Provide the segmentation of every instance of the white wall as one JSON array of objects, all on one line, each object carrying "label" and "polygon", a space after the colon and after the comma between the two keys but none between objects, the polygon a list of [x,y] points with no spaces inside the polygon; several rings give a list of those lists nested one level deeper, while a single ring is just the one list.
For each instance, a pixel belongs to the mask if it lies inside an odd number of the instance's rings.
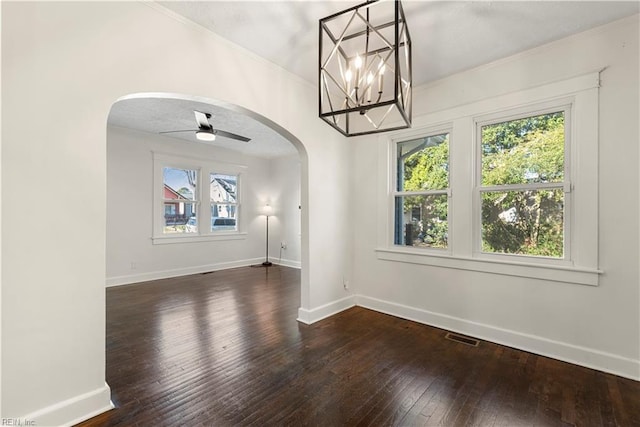
[{"label": "white wall", "polygon": [[[117,2],[24,3],[2,2],[2,190],[1,417],[31,417],[40,425],[66,425],[109,407],[109,388],[105,385],[104,284],[106,273],[107,171],[107,117],[112,104],[126,94],[145,92],[181,93],[225,101],[249,109],[286,130],[301,152],[301,237],[302,297],[299,320],[311,322],[354,303],[341,284],[346,279],[371,301],[376,298],[402,314],[401,304],[431,313],[440,320],[455,319],[462,331],[483,324],[490,339],[507,329],[542,353],[545,344],[575,350],[583,363],[609,361],[631,368],[621,373],[639,377],[638,240],[638,187],[638,29],[636,18],[447,79],[415,92],[416,115],[608,67],[602,74],[600,141],[600,266],[605,272],[596,288],[380,261],[376,260],[378,157],[368,138],[347,141],[317,118],[316,89],[275,66],[194,25],[182,22],[149,3]],[[70,207],[82,206],[82,215],[70,214]]]},{"label": "white wall", "polygon": [[[179,21],[153,4],[138,2],[2,2],[2,303],[1,307],[2,327],[2,417],[32,417],[41,425],[67,424],[105,409],[109,404],[109,390],[105,383],[105,328],[104,285],[106,269],[106,122],[112,104],[123,95],[145,92],[162,92],[195,95],[239,105],[265,117],[293,135],[301,154],[302,208],[302,285],[301,320],[310,321],[325,313],[327,304],[345,297],[341,279],[347,270],[348,243],[342,239],[348,229],[347,212],[348,151],[344,139],[317,118],[315,87],[234,45],[194,25]],[[81,216],[74,210],[81,205]]]},{"label": "white wall", "polygon": [[[301,242],[300,175],[300,160],[298,156],[284,156],[270,160],[270,175],[269,188],[271,192],[271,199],[275,214],[270,220],[269,255],[272,262],[293,267],[300,267]],[[280,248],[284,241],[286,248]]]},{"label": "white wall", "polygon": [[386,225],[380,223],[382,205],[378,205],[380,189],[370,184],[387,182],[384,154],[386,149],[379,150],[380,142],[372,138],[358,139],[353,158],[352,210],[359,214],[354,224],[354,277],[359,304],[446,328],[633,378],[640,379],[640,298],[638,233],[639,229],[638,120],[639,113],[638,16],[630,18],[444,79],[415,91],[414,123],[426,124],[423,119],[427,114],[568,78],[605,69],[601,74],[599,140],[599,268],[604,271],[597,287],[381,260],[376,258],[377,232]]},{"label": "white wall", "polygon": [[[285,252],[300,266],[300,217],[296,203],[295,210],[298,216],[289,218],[290,202],[299,200],[300,160],[298,155],[273,159],[258,158],[204,144],[194,144],[172,138],[109,126],[107,141],[107,212],[106,269],[107,285],[117,285],[261,263],[265,255],[265,219],[260,213],[261,202],[277,195],[278,215],[271,218],[270,239],[270,258],[277,262],[281,240],[288,241],[295,232],[296,238]],[[151,189],[153,185],[153,152],[196,158],[217,163],[244,166],[241,185],[241,208],[238,226],[246,236],[242,239],[188,243],[154,244],[151,239],[153,202]],[[288,257],[283,257],[284,264],[290,264]]]}]

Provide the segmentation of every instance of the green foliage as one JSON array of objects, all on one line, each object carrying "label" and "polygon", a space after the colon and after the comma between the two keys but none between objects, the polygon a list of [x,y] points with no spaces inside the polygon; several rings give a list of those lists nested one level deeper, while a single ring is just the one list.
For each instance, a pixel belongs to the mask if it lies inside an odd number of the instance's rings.
[{"label": "green foliage", "polygon": [[554,257],[561,257],[563,253],[563,192],[561,188],[552,190],[496,192],[483,193],[482,203],[483,245],[483,251],[489,252],[534,255]]},{"label": "green foliage", "polygon": [[186,187],[182,187],[177,191],[178,193],[186,198],[190,199],[193,198],[193,192],[192,190]]},{"label": "green foliage", "polygon": [[[561,183],[564,179],[564,112],[559,112],[505,122],[482,127],[482,186],[493,187],[539,183]],[[557,257],[563,257],[564,225],[564,194],[562,189],[534,189],[514,190],[498,189],[482,192],[482,250],[486,252]],[[448,227],[447,221],[448,199],[446,195],[402,196],[401,204],[405,222],[412,236],[407,236],[412,245],[435,247],[447,247]],[[400,160],[401,180],[399,191],[419,191],[442,190],[449,188],[449,146],[447,137],[440,143],[433,144],[436,138],[425,140],[426,146]],[[410,150],[412,146],[408,143],[405,149]]]},{"label": "green foliage", "polygon": [[[482,186],[493,187],[539,183],[561,183],[564,179],[564,114],[559,112],[505,122],[482,127]],[[486,252],[557,257],[563,257],[564,225],[564,194],[562,189],[523,189],[515,190],[507,188],[482,192],[482,250]],[[414,146],[417,151],[400,160],[402,176],[399,191],[420,191],[443,190],[449,188],[449,146],[447,137],[439,144],[437,138],[424,140],[426,147]],[[411,235],[407,237],[413,245],[436,247],[446,247],[448,234],[447,224],[448,197],[440,194],[401,197],[401,206],[404,222]],[[412,141],[405,146],[408,151],[416,141]]]},{"label": "green foliage", "polygon": [[[403,212],[410,222],[411,236],[411,245],[443,248],[447,248],[448,226],[447,218],[448,206],[448,199],[446,195],[423,195],[403,197]],[[419,191],[448,189],[449,183],[449,145],[448,135],[441,143],[425,147],[407,157],[403,162],[404,172],[402,186],[403,191]]]},{"label": "green foliage", "polygon": [[447,247],[448,228],[447,215],[447,194],[442,195],[432,195],[410,196],[403,197],[403,212],[411,232],[408,238],[412,246],[423,246],[443,248]]},{"label": "green foliage", "polygon": [[501,151],[509,150],[516,145],[520,144],[529,135],[536,132],[544,132],[548,130],[564,126],[564,114],[560,112],[543,115],[514,120],[482,127],[482,142],[483,156]]},{"label": "green foliage", "polygon": [[[482,127],[482,186],[497,186],[513,184],[544,183],[562,182],[564,178],[564,113],[554,113]],[[482,251],[490,252],[558,257],[563,257],[563,226],[564,192],[560,189],[534,191],[498,191],[482,192]]]},{"label": "green foliage", "polygon": [[406,159],[404,165],[404,191],[410,191],[433,190],[446,189],[449,185],[448,181],[449,161],[449,147],[448,138],[442,143],[434,146],[425,148],[413,154]]},{"label": "green foliage", "polygon": [[[513,184],[523,184],[533,182],[561,182],[564,177],[564,118],[561,112],[542,116],[487,126],[482,127],[482,185],[487,186]],[[516,125],[521,126],[519,130]]]}]

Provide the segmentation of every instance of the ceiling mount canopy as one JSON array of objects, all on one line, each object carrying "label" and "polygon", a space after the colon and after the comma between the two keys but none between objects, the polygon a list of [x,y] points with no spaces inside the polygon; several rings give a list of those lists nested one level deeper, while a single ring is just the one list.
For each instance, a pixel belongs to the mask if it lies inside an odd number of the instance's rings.
[{"label": "ceiling mount canopy", "polygon": [[412,81],[411,60],[411,41],[403,9],[399,0],[372,0],[319,20],[319,117],[347,137],[407,128],[411,126]]}]

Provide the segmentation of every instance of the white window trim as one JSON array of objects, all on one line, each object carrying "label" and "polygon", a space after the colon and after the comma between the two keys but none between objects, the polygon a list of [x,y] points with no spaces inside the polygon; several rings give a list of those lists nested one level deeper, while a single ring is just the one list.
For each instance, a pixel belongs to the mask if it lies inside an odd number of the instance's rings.
[{"label": "white window trim", "polygon": [[[391,203],[389,207],[392,220],[395,226],[395,208],[394,210],[395,197],[400,196],[433,195],[447,195],[447,229],[448,237],[447,248],[441,248],[425,247],[413,248],[416,250],[438,254],[452,254],[450,240],[452,231],[450,226],[451,206],[451,177],[449,173],[448,178],[448,188],[441,190],[409,191],[397,191],[397,151],[398,143],[414,139],[423,138],[444,134],[448,134],[449,154],[452,144],[453,135],[451,123],[427,128],[422,128],[410,133],[403,133],[402,137],[392,138],[391,157],[393,159],[391,168],[392,186]],[[395,240],[395,227],[390,228],[391,233],[390,240],[392,244]],[[451,163],[451,155],[450,153],[448,161],[450,172],[452,168]]]},{"label": "white window trim", "polygon": [[[151,239],[153,244],[189,243],[211,241],[222,241],[246,239],[247,233],[242,231],[242,203],[243,191],[242,187],[243,173],[247,170],[246,166],[220,162],[211,159],[195,158],[159,152],[153,152],[153,193],[152,208],[153,227]],[[198,192],[196,199],[197,218],[199,224],[209,224],[211,219],[209,184],[201,185],[209,182],[209,177],[211,173],[234,175],[238,177],[237,190],[238,194],[236,222],[237,230],[233,231],[227,230],[213,231],[208,228],[204,229],[199,225],[197,233],[166,234],[163,232],[164,224],[163,212],[164,196],[163,171],[165,167],[169,167],[196,170],[198,174],[196,191]]]},{"label": "white window trim", "polygon": [[[602,272],[598,267],[598,89],[600,85],[599,72],[592,72],[584,75],[470,103],[414,118],[414,130],[391,133],[378,136],[379,170],[388,172],[380,174],[378,205],[378,217],[381,228],[378,234],[377,258],[382,260],[482,272],[550,281],[597,286]],[[542,105],[566,105],[571,103],[571,117],[568,158],[571,206],[564,219],[571,231],[567,244],[570,252],[565,261],[551,260],[541,257],[500,255],[487,257],[475,250],[477,243],[474,204],[472,200],[479,192],[475,189],[477,173],[475,132],[477,121],[494,114],[503,115],[522,110],[534,111]],[[393,234],[394,217],[393,206],[395,142],[409,139],[446,123],[452,123],[450,148],[450,189],[453,196],[449,208],[449,253],[394,245]]]},{"label": "white window trim", "polygon": [[[503,112],[480,116],[474,118],[475,133],[474,137],[475,153],[474,171],[473,220],[473,258],[483,258],[489,260],[501,260],[508,263],[518,263],[572,266],[571,254],[571,225],[573,198],[571,192],[571,149],[573,118],[571,113],[574,101],[572,97],[555,100],[535,105],[518,108]],[[481,128],[486,125],[541,115],[561,111],[565,114],[564,181],[560,183],[543,183],[532,185],[527,184],[521,185],[482,186],[482,169]],[[565,194],[563,227],[564,231],[563,251],[564,255],[560,258],[501,253],[490,253],[482,251],[481,225],[481,193],[492,191],[519,191],[533,188],[538,189],[546,188],[553,189],[562,189]]]},{"label": "white window trim", "polygon": [[163,244],[186,243],[216,241],[225,241],[246,239],[248,233],[244,232],[239,232],[219,231],[214,234],[204,235],[199,235],[195,233],[191,235],[180,234],[174,235],[153,236],[153,244]]},{"label": "white window trim", "polygon": [[600,270],[576,267],[568,267],[557,265],[546,265],[514,261],[510,262],[497,259],[483,259],[453,255],[449,256],[434,254],[419,253],[415,250],[404,250],[397,246],[393,248],[380,248],[376,249],[378,259],[382,260],[413,264],[497,274],[518,277],[538,279],[550,281],[594,286],[598,285],[599,274],[604,273]]}]

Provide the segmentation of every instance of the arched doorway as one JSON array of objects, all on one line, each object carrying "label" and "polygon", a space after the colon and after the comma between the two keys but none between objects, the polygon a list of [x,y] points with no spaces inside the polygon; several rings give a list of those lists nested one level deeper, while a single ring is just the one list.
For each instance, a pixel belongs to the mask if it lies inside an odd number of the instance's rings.
[{"label": "arched doorway", "polygon": [[[269,250],[284,264],[301,268],[301,307],[308,298],[309,280],[306,265],[308,258],[308,215],[304,207],[307,203],[307,153],[301,142],[288,131],[265,117],[239,106],[208,98],[170,93],[138,93],[121,97],[112,107],[108,122],[107,149],[107,186],[108,212],[106,269],[108,286],[195,273],[244,265],[264,254],[264,232],[259,207],[267,202],[280,211],[270,233]],[[232,236],[233,244],[222,247],[221,238],[215,231],[194,234],[165,235],[158,224],[162,221],[163,202],[159,196],[157,172],[166,158],[172,158],[177,169],[200,170],[203,162],[219,167],[223,174],[241,177],[238,182],[242,195],[237,227],[238,235]],[[209,114],[213,128],[251,139],[248,143],[219,135],[214,142],[197,141],[195,133],[199,126],[193,111]],[[188,227],[188,223],[175,225],[195,213],[195,206],[199,205],[204,217],[213,219],[216,214],[208,214],[203,207],[210,202],[191,194],[184,203],[174,203],[174,229]],[[211,260],[210,253],[221,253],[218,260]],[[164,203],[164,209],[172,209],[171,203]],[[179,164],[194,165],[182,168]],[[197,247],[195,251],[184,248]]]}]

